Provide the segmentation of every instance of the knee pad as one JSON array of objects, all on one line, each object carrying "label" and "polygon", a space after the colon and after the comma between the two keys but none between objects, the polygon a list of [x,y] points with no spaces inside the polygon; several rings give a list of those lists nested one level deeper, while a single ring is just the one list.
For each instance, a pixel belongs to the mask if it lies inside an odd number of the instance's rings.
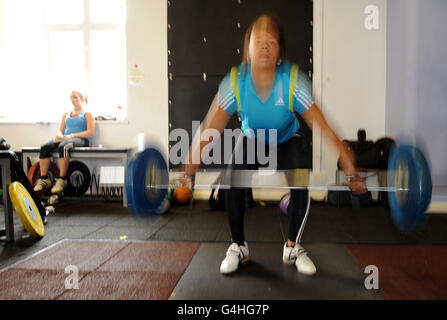
[{"label": "knee pad", "polygon": [[39,156],[40,159],[51,158],[52,154],[54,150],[55,149],[51,148],[47,145],[43,145],[42,147],[41,145]]}]

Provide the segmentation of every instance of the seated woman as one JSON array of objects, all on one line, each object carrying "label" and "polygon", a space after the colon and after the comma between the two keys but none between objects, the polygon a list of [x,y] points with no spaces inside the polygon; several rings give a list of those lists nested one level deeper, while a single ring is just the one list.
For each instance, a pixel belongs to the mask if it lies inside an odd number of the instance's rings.
[{"label": "seated woman", "polygon": [[72,91],[71,99],[74,109],[70,112],[64,113],[59,129],[54,140],[49,141],[41,147],[40,154],[40,177],[33,188],[37,192],[51,187],[52,183],[48,176],[48,172],[51,161],[51,155],[57,149],[59,153],[59,168],[60,172],[55,184],[51,189],[51,193],[56,194],[61,193],[67,186],[66,176],[69,163],[69,151],[75,147],[86,147],[90,144],[87,138],[93,136],[95,127],[95,123],[94,118],[91,113],[85,111],[83,107],[87,104],[87,98],[81,93],[77,91]]}]

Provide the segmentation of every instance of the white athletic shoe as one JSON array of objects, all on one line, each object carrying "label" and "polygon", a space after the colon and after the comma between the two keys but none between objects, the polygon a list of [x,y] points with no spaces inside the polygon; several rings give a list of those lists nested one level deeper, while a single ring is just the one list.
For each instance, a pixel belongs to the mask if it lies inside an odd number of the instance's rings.
[{"label": "white athletic shoe", "polygon": [[307,253],[304,248],[297,244],[293,247],[288,247],[287,242],[284,244],[283,255],[283,262],[289,265],[295,265],[298,271],[299,272],[306,275],[314,275],[316,272],[316,268],[314,264],[311,260],[307,255]]},{"label": "white athletic shoe", "polygon": [[220,272],[223,274],[229,274],[234,272],[238,269],[239,263],[244,264],[248,262],[249,258],[249,252],[247,243],[246,241],[244,246],[240,246],[236,243],[232,243],[228,249],[226,253],[226,257],[222,262],[220,268]]}]

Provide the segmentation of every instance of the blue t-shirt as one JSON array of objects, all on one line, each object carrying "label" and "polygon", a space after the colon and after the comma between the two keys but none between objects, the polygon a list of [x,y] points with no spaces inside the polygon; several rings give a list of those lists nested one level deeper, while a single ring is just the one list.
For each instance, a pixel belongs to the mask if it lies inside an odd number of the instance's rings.
[{"label": "blue t-shirt", "polygon": [[87,130],[87,122],[84,115],[85,115],[85,111],[83,109],[77,116],[73,117],[71,116],[71,112],[68,112],[65,119],[65,126],[64,135],[67,135],[82,132]]},{"label": "blue t-shirt", "polygon": [[[297,117],[289,109],[289,93],[290,73],[292,65],[286,61],[277,67],[276,77],[274,87],[270,96],[265,102],[260,100],[253,86],[251,76],[251,64],[246,65],[242,64],[238,68],[239,90],[241,106],[239,117],[242,123],[241,130],[250,138],[257,137],[257,129],[265,129],[265,143],[273,144],[268,135],[268,129],[277,129],[277,144],[281,144],[289,140],[299,129],[299,123]],[[293,89],[293,110],[301,115],[305,112],[313,105],[315,101],[312,95],[311,83],[307,75],[299,70],[297,84]],[[238,111],[238,105],[231,84],[231,73],[230,71],[220,83],[218,93],[218,101],[221,108],[231,115]]]}]

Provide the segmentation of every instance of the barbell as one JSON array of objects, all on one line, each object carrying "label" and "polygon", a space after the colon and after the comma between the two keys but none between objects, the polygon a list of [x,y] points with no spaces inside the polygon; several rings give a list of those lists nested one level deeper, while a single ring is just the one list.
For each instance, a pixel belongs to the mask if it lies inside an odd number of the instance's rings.
[{"label": "barbell", "polygon": [[[432,188],[431,173],[427,162],[423,154],[417,147],[404,144],[395,144],[390,154],[387,173],[387,187],[367,187],[368,191],[389,192],[388,199],[393,220],[397,228],[403,233],[410,233],[415,231],[423,225],[427,218],[426,211],[431,200]],[[130,160],[125,173],[125,190],[127,198],[127,205],[129,209],[135,216],[143,217],[163,214],[168,206],[168,191],[176,186],[169,183],[169,172],[167,164],[162,154],[155,148],[149,148],[138,153]],[[194,189],[229,188],[233,187],[246,188],[252,188],[251,178],[253,174],[262,172],[262,170],[227,170],[220,184],[201,184],[194,185]],[[255,188],[270,189],[302,189],[322,191],[350,191],[349,186],[295,185],[273,185],[263,184]],[[290,170],[279,170],[274,173],[290,173]],[[265,171],[262,175],[266,175]]]}]

